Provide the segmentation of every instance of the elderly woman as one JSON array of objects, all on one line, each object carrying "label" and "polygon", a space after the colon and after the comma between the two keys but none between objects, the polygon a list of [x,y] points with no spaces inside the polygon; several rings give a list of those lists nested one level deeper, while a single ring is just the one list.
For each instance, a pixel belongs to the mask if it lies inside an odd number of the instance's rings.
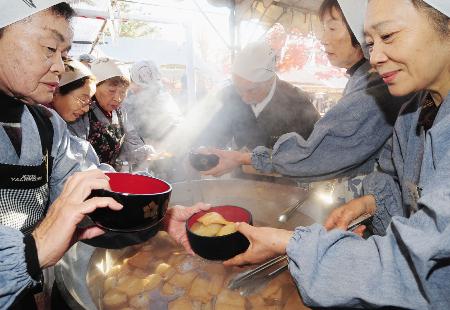
[{"label": "elderly woman", "polygon": [[49,106],[55,110],[68,124],[68,128],[72,133],[76,134],[76,130],[73,126],[78,119],[88,112],[94,95],[96,91],[96,82],[95,77],[91,71],[84,65],[80,62],[71,60],[65,64],[65,72],[61,75],[60,80],[59,87],[56,91],[53,100]]},{"label": "elderly woman", "polygon": [[134,64],[131,68],[132,91],[125,100],[124,105],[129,117],[129,121],[133,123],[136,130],[139,134],[146,142],[155,143],[160,143],[172,129],[178,125],[181,119],[181,112],[170,94],[164,88],[161,81],[161,75],[155,63],[151,61],[141,61]]},{"label": "elderly woman", "polygon": [[[87,199],[92,189],[109,189],[108,177],[98,170],[74,173],[81,170],[80,164],[75,155],[80,152],[79,145],[71,139],[65,123],[56,113],[38,105],[50,102],[59,83],[59,77],[64,71],[64,59],[70,47],[72,39],[70,20],[74,13],[69,5],[57,0],[17,1],[13,5],[8,1],[1,1],[0,32],[0,101],[2,109],[0,116],[0,225],[0,308],[35,309],[32,293],[37,291],[42,283],[42,270],[55,264],[74,241],[100,236],[104,232],[97,227],[77,228],[84,216],[99,207],[108,207],[116,210],[123,207],[112,199],[99,197]],[[178,235],[180,225],[195,208],[177,209],[171,209],[167,229],[182,242],[186,242],[185,235]]]},{"label": "elderly woman", "polygon": [[125,161],[132,163],[138,163],[144,160],[154,151],[152,147],[144,143],[128,120],[126,112],[121,107],[122,101],[125,99],[130,83],[127,72],[117,62],[111,59],[97,59],[92,65],[91,69],[95,76],[97,83],[97,87],[91,108],[84,118],[80,119],[75,125],[78,129],[75,134],[81,138],[88,140],[94,148],[101,162],[109,164],[118,170],[120,169],[120,162]]},{"label": "elderly woman", "polygon": [[[307,140],[294,133],[285,134],[276,143],[272,149],[260,146],[255,148],[252,153],[213,150],[221,159],[218,166],[204,173],[208,175],[219,176],[243,164],[250,164],[258,170],[264,172],[275,172],[307,182],[345,176],[352,177],[365,175],[373,171],[380,149],[392,134],[392,129],[399,110],[407,98],[396,98],[390,95],[386,86],[380,76],[372,71],[369,61],[365,57],[361,46],[364,42],[363,29],[363,13],[367,2],[362,0],[325,0],[320,7],[319,15],[324,27],[321,40],[330,63],[337,67],[346,69],[349,79],[339,102],[315,124],[312,132]],[[354,191],[340,190],[343,194],[340,200],[349,200],[360,193],[355,184],[360,184],[360,177],[342,181],[341,187],[352,189]]]},{"label": "elderly woman", "polygon": [[[288,252],[290,270],[306,303],[318,307],[369,308],[385,307],[415,309],[450,309],[450,189],[450,2],[435,0],[404,0],[400,1],[380,0],[370,0],[366,20],[366,40],[370,49],[371,63],[380,74],[392,94],[398,96],[423,90],[427,92],[420,105],[413,103],[405,105],[395,125],[391,157],[386,172],[374,173],[365,183],[365,189],[369,195],[356,200],[352,204],[361,206],[361,212],[375,213],[374,225],[378,225],[384,236],[374,236],[364,240],[355,234],[337,229],[327,232],[322,226],[300,227],[293,232],[268,228],[253,228],[247,225],[239,225],[239,230],[250,238],[251,245],[247,253],[231,260],[228,264],[237,264],[261,261],[271,256]],[[355,210],[355,206],[345,206],[341,209]]]}]

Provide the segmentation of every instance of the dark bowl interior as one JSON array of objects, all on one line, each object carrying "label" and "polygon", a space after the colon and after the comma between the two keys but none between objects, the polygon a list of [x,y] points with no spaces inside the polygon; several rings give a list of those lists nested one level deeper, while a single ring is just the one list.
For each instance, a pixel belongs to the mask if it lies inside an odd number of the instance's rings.
[{"label": "dark bowl interior", "polygon": [[227,206],[217,206],[205,211],[201,211],[193,215],[187,220],[186,225],[187,234],[192,250],[198,255],[209,260],[226,260],[246,251],[249,245],[249,241],[244,235],[239,232],[236,232],[228,235],[208,237],[197,235],[190,230],[193,224],[196,223],[198,218],[209,212],[216,212],[222,215],[227,221],[234,222],[245,222],[252,225],[252,214],[247,210],[237,206]]},{"label": "dark bowl interior", "polygon": [[199,171],[205,171],[209,170],[218,165],[219,161],[219,157],[217,155],[213,154],[205,154],[193,152],[189,152],[189,160],[192,167]]},{"label": "dark bowl interior", "polygon": [[96,225],[107,230],[117,232],[134,232],[145,231],[158,225],[164,217],[169,204],[170,197],[172,189],[171,185],[162,180],[152,177],[127,173],[106,173],[110,179],[109,181],[111,190],[93,190],[90,197],[111,197],[123,205],[123,209],[116,211],[106,208],[99,208],[88,215]]}]

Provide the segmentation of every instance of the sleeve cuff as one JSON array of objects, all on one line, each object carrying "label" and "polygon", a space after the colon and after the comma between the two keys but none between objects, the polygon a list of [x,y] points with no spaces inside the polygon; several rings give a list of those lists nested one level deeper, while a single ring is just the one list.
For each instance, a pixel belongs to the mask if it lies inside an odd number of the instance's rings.
[{"label": "sleeve cuff", "polygon": [[38,255],[35,241],[34,237],[30,234],[29,234],[24,237],[23,241],[25,246],[24,248],[25,254],[25,259],[27,267],[27,270],[30,276],[36,281],[41,281],[42,274],[42,270],[39,263]]},{"label": "sleeve cuff", "polygon": [[272,151],[272,150],[262,146],[257,146],[253,151],[251,156],[252,166],[259,171],[266,173],[270,173],[273,172]]},{"label": "sleeve cuff", "polygon": [[398,195],[398,191],[395,187],[397,186],[391,176],[383,173],[375,172],[363,179],[363,187],[364,195],[371,195],[375,198],[376,204],[376,210],[372,222],[372,229],[375,234],[384,236],[388,227],[394,215],[402,215],[401,209],[401,199]]}]

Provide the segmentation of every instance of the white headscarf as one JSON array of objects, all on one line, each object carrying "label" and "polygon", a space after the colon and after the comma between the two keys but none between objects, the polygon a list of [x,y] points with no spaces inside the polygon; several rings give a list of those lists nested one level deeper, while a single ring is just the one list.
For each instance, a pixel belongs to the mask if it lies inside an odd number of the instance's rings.
[{"label": "white headscarf", "polygon": [[87,76],[93,76],[94,74],[85,65],[80,62],[75,60],[70,60],[65,66],[65,72],[61,75],[60,80],[59,86],[63,86]]},{"label": "white headscarf", "polygon": [[24,19],[34,14],[49,8],[54,5],[68,1],[58,0],[0,0],[0,28],[10,25],[16,22]]},{"label": "white headscarf", "polygon": [[363,49],[365,56],[368,56],[368,52],[363,47],[365,46],[364,25],[367,8],[368,0],[338,0],[339,6],[340,6],[345,18],[357,40]]},{"label": "white headscarf", "polygon": [[261,42],[256,42],[248,44],[245,48],[238,53],[232,66],[232,73],[251,82],[261,82],[268,81],[276,75],[275,71],[276,67],[276,52],[269,46],[267,42],[263,41]]},{"label": "white headscarf", "polygon": [[124,77],[129,80],[129,75],[128,71],[122,64],[115,60],[108,58],[99,58],[92,63],[91,68],[92,73],[96,76],[96,82],[99,83],[113,77],[120,76]]},{"label": "white headscarf", "polygon": [[148,87],[159,83],[161,79],[161,75],[155,63],[151,61],[146,60],[142,61],[136,63],[132,66],[130,71],[131,75],[131,80],[135,83],[142,87]]},{"label": "white headscarf", "polygon": [[433,7],[439,11],[444,14],[448,17],[450,17],[450,0],[422,0]]}]

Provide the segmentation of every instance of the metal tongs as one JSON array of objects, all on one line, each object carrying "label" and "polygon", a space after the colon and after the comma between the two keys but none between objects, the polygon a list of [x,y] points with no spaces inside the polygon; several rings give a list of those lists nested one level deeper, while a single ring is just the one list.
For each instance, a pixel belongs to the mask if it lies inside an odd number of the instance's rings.
[{"label": "metal tongs", "polygon": [[[233,290],[240,289],[240,293],[242,296],[246,296],[250,295],[256,291],[269,281],[287,269],[288,267],[287,255],[282,255],[268,261],[255,268],[239,274],[229,281],[228,288]],[[364,214],[351,222],[347,228],[348,231],[352,231],[361,225],[365,225],[369,223],[373,216],[369,214]]]},{"label": "metal tongs", "polygon": [[[243,296],[247,296],[250,295],[261,287],[270,280],[287,269],[288,267],[287,255],[282,255],[270,260],[267,262],[255,268],[239,274],[229,282],[228,287],[230,289],[241,289],[239,293]],[[271,271],[268,273],[264,273],[262,272],[269,270]],[[274,266],[276,266],[276,269],[272,270]]]}]

